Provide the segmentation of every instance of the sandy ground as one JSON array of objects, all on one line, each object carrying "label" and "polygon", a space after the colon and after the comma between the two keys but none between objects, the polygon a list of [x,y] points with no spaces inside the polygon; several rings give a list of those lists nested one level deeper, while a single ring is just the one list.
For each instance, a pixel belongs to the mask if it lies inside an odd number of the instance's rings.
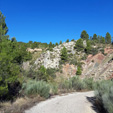
[{"label": "sandy ground", "polygon": [[62,96],[56,96],[55,98],[49,99],[43,102],[39,103],[35,106],[30,109],[25,111],[25,113],[96,113],[92,108],[91,106],[93,105],[87,100],[87,97],[92,97],[94,96],[94,92],[92,91],[89,92],[77,92],[70,94],[69,94]]}]

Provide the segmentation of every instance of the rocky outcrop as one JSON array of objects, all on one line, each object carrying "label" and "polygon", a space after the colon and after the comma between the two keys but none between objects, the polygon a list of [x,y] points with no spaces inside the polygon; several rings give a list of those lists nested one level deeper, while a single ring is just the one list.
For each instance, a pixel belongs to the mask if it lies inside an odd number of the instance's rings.
[{"label": "rocky outcrop", "polygon": [[66,48],[68,52],[68,54],[73,53],[71,54],[75,54],[75,52],[74,48],[75,42],[73,41],[70,42],[61,44],[60,45],[53,48],[53,51],[46,51],[45,53],[41,54],[40,58],[37,59],[34,64],[38,67],[41,67],[39,66],[44,65],[45,68],[59,68],[59,62],[61,58],[60,57],[61,53],[61,49],[64,47],[66,47]]},{"label": "rocky outcrop", "polygon": [[101,63],[102,61],[105,57],[102,53],[99,53],[93,56],[94,55],[88,55],[87,59],[86,60],[87,64],[88,63],[92,62],[90,61],[94,62]]},{"label": "rocky outcrop", "polygon": [[63,65],[62,72],[63,74],[66,78],[75,76],[76,74],[77,67],[76,67],[72,64],[73,65],[68,64],[64,64],[66,65]]},{"label": "rocky outcrop", "polygon": [[109,54],[113,52],[113,49],[109,47],[108,47],[104,49],[104,53],[106,54]]},{"label": "rocky outcrop", "polygon": [[95,80],[103,79],[107,79],[111,77],[109,76],[112,76],[113,72],[113,52],[111,53],[110,51],[108,55],[107,53],[107,56],[105,56],[101,53],[99,53],[96,55],[95,56],[89,55],[86,60],[84,65],[83,66],[82,76],[87,77],[91,77],[95,78]]},{"label": "rocky outcrop", "polygon": [[56,52],[47,51],[46,53],[41,54],[40,58],[37,59],[34,64],[38,66],[36,67],[41,67],[39,66],[44,65],[45,68],[58,68],[59,64],[60,57],[60,53]]}]

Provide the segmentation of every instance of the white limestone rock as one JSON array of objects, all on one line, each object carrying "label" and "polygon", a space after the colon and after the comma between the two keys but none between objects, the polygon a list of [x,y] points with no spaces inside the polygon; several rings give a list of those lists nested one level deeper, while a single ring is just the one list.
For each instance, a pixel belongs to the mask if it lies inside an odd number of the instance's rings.
[{"label": "white limestone rock", "polygon": [[68,54],[73,53],[71,54],[75,54],[74,45],[75,47],[75,42],[73,41],[70,42],[61,44],[60,45],[53,48],[53,51],[46,51],[46,52],[41,54],[40,58],[37,59],[34,64],[38,67],[41,67],[39,66],[44,65],[45,68],[59,68],[59,62],[61,58],[60,59],[61,49],[63,49],[63,47],[67,47],[66,48],[68,52]]}]

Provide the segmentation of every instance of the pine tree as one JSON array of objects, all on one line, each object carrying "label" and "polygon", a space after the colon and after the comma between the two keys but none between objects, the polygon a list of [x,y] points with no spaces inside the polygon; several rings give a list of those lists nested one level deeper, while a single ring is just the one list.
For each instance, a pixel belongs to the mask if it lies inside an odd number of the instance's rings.
[{"label": "pine tree", "polygon": [[56,47],[55,46],[55,44],[52,44],[52,48]]},{"label": "pine tree", "polygon": [[52,48],[52,42],[49,43],[49,48]]},{"label": "pine tree", "polygon": [[0,41],[5,38],[6,39],[10,38],[8,37],[10,36],[6,35],[8,31],[8,28],[5,22],[5,18],[1,11],[0,12]]},{"label": "pine tree", "polygon": [[105,38],[101,36],[100,37],[100,43],[106,44],[105,43]]},{"label": "pine tree", "polygon": [[106,37],[106,42],[107,44],[111,44],[111,36],[109,32],[108,33],[107,31],[106,35],[105,39]]},{"label": "pine tree", "polygon": [[69,40],[69,39],[67,39],[66,41],[68,44]]},{"label": "pine tree", "polygon": [[62,42],[61,40],[59,44],[62,44]]},{"label": "pine tree", "polygon": [[87,45],[85,49],[86,53],[89,54],[91,53],[92,49],[90,40],[88,40],[87,43]]},{"label": "pine tree", "polygon": [[77,40],[75,45],[74,48],[78,50],[76,51],[83,51],[84,49],[83,41],[84,40],[81,39]]},{"label": "pine tree", "polygon": [[14,37],[12,38],[11,39],[12,42],[17,42],[16,38]]},{"label": "pine tree", "polygon": [[73,38],[71,41],[75,41]]},{"label": "pine tree", "polygon": [[7,95],[7,96],[7,98],[11,98],[12,97],[8,97],[12,95],[8,95],[7,94],[11,93],[9,88],[8,85],[12,84],[12,87],[14,83],[17,82],[17,76],[19,73],[19,66],[15,63],[13,62],[15,62],[14,58],[16,54],[15,55],[14,49],[15,45],[16,47],[15,42],[11,41],[8,39],[8,35],[6,35],[8,31],[8,28],[5,22],[5,18],[3,14],[0,11],[0,99],[3,100],[1,99],[5,96]]},{"label": "pine tree", "polygon": [[88,40],[89,38],[89,36],[85,30],[84,30],[81,32],[81,36],[80,37],[85,40]]},{"label": "pine tree", "polygon": [[49,50],[52,51],[53,49],[53,45],[51,41],[49,44]]},{"label": "pine tree", "polygon": [[32,48],[33,42],[31,41],[29,41],[29,47]]},{"label": "pine tree", "polygon": [[15,85],[16,83],[20,84],[18,75],[19,75],[21,68],[20,69],[20,64],[24,61],[28,60],[29,58],[28,59],[29,54],[26,50],[25,46],[21,46],[23,45],[19,43],[16,41],[16,38],[8,39],[7,33],[8,29],[5,22],[5,18],[0,11],[0,40],[1,38],[0,43],[0,100],[2,100],[4,98],[11,99],[13,95],[14,96],[17,93],[16,90],[18,86],[19,85]]},{"label": "pine tree", "polygon": [[67,61],[68,59],[67,49],[64,47],[61,51],[61,60],[63,63]]},{"label": "pine tree", "polygon": [[92,39],[95,40],[97,40],[97,36],[98,35],[94,34]]},{"label": "pine tree", "polygon": [[58,46],[58,43],[56,41],[55,45]]}]

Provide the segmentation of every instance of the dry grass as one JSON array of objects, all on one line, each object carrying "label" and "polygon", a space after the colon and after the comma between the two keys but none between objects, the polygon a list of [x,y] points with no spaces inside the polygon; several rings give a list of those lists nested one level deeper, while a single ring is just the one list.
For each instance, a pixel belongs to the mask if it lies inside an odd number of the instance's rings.
[{"label": "dry grass", "polygon": [[9,107],[11,106],[11,103],[9,101],[7,102],[0,103],[0,108],[4,107],[2,106]]},{"label": "dry grass", "polygon": [[11,104],[12,103],[8,102],[0,103],[0,113],[22,113],[26,110],[24,109],[27,109],[33,106],[37,103],[44,100],[43,98],[35,95],[36,97],[33,96],[28,98],[29,97],[23,97],[25,98],[20,97],[22,98],[17,98],[16,101]]}]

